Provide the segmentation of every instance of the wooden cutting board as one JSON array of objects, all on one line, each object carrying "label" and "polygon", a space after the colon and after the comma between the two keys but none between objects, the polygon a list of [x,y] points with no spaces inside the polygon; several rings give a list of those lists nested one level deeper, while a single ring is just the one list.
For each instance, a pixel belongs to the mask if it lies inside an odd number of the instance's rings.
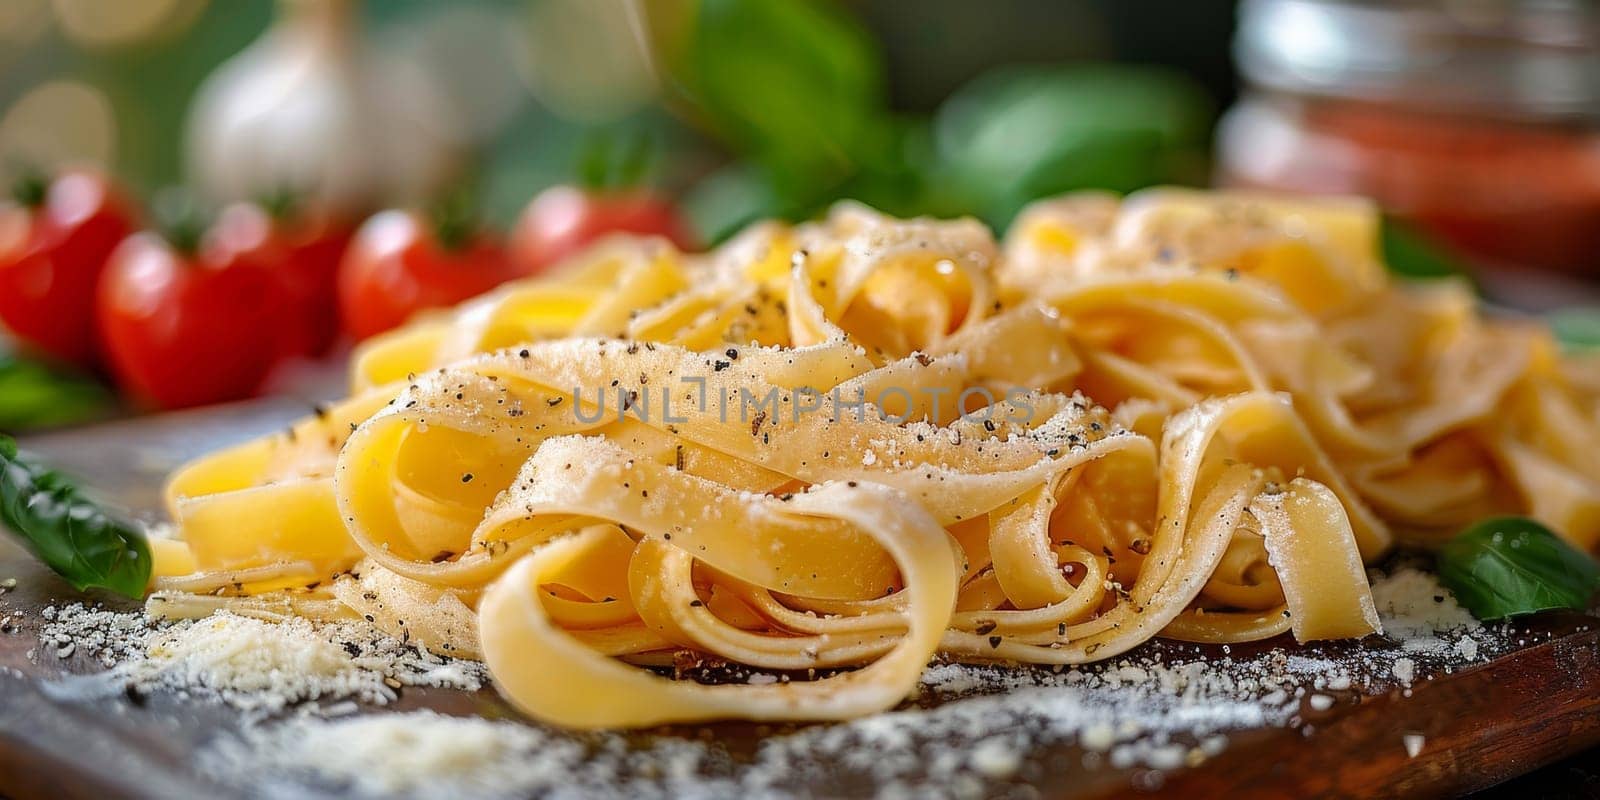
[{"label": "wooden cutting board", "polygon": [[[1350,696],[1323,712],[1306,711],[1295,726],[1232,731],[1227,750],[1197,766],[1153,775],[1145,768],[1086,767],[1078,745],[1065,742],[1028,753],[1013,777],[988,788],[997,797],[1111,798],[1134,792],[1167,797],[1402,797],[1456,795],[1484,788],[1600,744],[1600,619],[1571,614],[1539,616],[1519,626],[1525,645],[1490,662],[1450,674],[1420,673],[1409,697],[1391,686],[1353,687]],[[88,656],[30,658],[46,604],[85,600],[9,544],[0,545],[0,579],[15,577],[18,585],[0,596],[0,613],[21,617],[0,639],[0,792],[10,798],[98,798],[247,797],[250,787],[197,773],[191,755],[208,741],[239,729],[240,719],[224,707],[153,695],[88,701],[65,696],[56,688],[62,673],[96,671]],[[274,401],[125,423],[34,438],[23,445],[101,490],[104,496],[138,512],[156,514],[160,475],[195,454],[278,427],[306,411],[307,404]],[[453,715],[516,716],[490,689],[475,693],[408,688],[388,710],[428,708]],[[718,743],[737,758],[754,750],[756,726],[731,724],[669,728],[662,733]],[[824,796],[870,796],[877,788],[866,775],[841,768],[800,788]],[[1403,744],[1408,733],[1423,743],[1413,755]],[[112,607],[134,607],[114,598],[94,597]],[[1309,647],[1312,655],[1349,645]]]}]

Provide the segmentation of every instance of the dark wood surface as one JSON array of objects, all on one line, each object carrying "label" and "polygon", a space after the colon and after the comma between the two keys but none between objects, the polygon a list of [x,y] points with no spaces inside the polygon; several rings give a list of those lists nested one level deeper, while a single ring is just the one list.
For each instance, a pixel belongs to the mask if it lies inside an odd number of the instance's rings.
[{"label": "dark wood surface", "polygon": [[[1447,797],[1481,790],[1554,763],[1542,776],[1565,775],[1574,796],[1585,796],[1600,780],[1586,780],[1581,760],[1558,764],[1600,744],[1600,620],[1578,615],[1545,615],[1526,623],[1528,646],[1454,675],[1421,675],[1409,697],[1393,686],[1357,686],[1324,712],[1305,709],[1297,726],[1231,732],[1227,750],[1199,766],[1158,774],[1146,769],[1086,768],[1075,744],[1054,745],[1030,754],[1012,781],[992,786],[994,795],[1105,799],[1135,793],[1169,797]],[[0,578],[17,577],[18,586],[0,596],[0,614],[20,615],[20,622],[0,638],[0,794],[14,798],[101,798],[246,797],[246,787],[196,774],[191,755],[211,739],[238,729],[240,720],[225,708],[160,695],[87,697],[60,689],[63,675],[97,669],[82,652],[64,661],[45,654],[29,660],[45,604],[81,598],[8,544],[0,547]],[[152,512],[158,475],[193,453],[282,424],[305,408],[297,403],[278,403],[43,437],[25,444],[105,491],[105,496],[135,511]],[[470,693],[407,689],[392,709],[431,708],[452,714],[513,715],[492,691]],[[717,741],[737,759],[753,751],[758,735],[755,725],[727,724],[657,732]],[[867,795],[875,788],[860,774],[827,775],[807,788],[820,795]],[[1542,793],[1553,784],[1513,784],[1506,797]],[[1414,758],[1405,750],[1404,734],[1422,735],[1424,744]]]}]

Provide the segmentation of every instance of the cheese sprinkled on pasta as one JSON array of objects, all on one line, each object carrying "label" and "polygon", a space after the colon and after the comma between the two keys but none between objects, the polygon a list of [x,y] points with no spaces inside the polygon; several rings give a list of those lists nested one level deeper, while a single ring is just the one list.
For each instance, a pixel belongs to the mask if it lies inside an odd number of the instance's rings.
[{"label": "cheese sprinkled on pasta", "polygon": [[[1364,567],[1400,541],[1428,544],[1489,513],[1530,513],[1586,549],[1600,536],[1600,431],[1594,422],[1600,370],[1564,356],[1540,326],[1483,318],[1464,284],[1396,284],[1377,257],[1377,215],[1366,203],[1160,189],[1126,198],[1075,194],[1026,209],[1000,244],[975,221],[896,220],[850,203],[807,225],[758,224],[711,253],[686,256],[660,240],[612,239],[544,278],[521,281],[363,345],[353,362],[351,398],[274,435],[199,459],[172,476],[168,498],[182,541],[161,550],[153,598],[168,616],[234,613],[365,619],[444,655],[484,659],[499,690],[534,718],[584,729],[715,719],[846,719],[892,707],[913,690],[930,658],[1070,665],[1107,658],[1157,636],[1205,642],[1362,637],[1380,627]],[[662,675],[684,650],[778,673],[776,682],[712,686]]]}]

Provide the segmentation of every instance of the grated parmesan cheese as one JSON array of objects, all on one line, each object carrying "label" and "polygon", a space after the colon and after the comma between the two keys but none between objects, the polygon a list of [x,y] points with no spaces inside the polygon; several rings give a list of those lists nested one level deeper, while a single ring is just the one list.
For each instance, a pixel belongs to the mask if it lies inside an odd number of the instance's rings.
[{"label": "grated parmesan cheese", "polygon": [[[1037,760],[1054,745],[1076,744],[1084,766],[1126,769],[1134,786],[1159,789],[1163,771],[1198,765],[1224,751],[1230,731],[1267,726],[1303,726],[1301,708],[1330,711],[1343,691],[1379,691],[1417,681],[1423,666],[1448,671],[1507,650],[1505,636],[1467,616],[1428,573],[1403,568],[1372,576],[1375,603],[1392,646],[1326,651],[1232,648],[1214,656],[1190,645],[1159,641],[1105,662],[1074,668],[1025,668],[940,663],[927,668],[912,706],[840,724],[759,730],[755,752],[732,754],[713,740],[665,734],[567,733],[520,721],[446,716],[427,711],[354,715],[354,702],[385,703],[404,685],[482,686],[486,678],[479,663],[436,658],[357,623],[329,625],[297,620],[276,624],[224,614],[196,622],[165,623],[75,605],[53,610],[40,636],[41,652],[52,653],[71,643],[140,689],[188,692],[269,714],[300,704],[302,713],[255,722],[208,745],[198,758],[203,769],[231,783],[245,781],[270,798],[333,793],[359,796],[497,798],[522,796],[769,797],[838,793],[868,785],[880,796],[985,797],[1011,780],[1032,780],[1059,766]],[[1418,735],[1404,742],[1413,757],[1423,746]],[[742,679],[758,685],[775,679],[757,672]]]},{"label": "grated parmesan cheese", "polygon": [[115,612],[74,604],[52,612],[40,635],[41,643],[56,643],[56,657],[68,658],[76,644],[111,672],[96,678],[138,692],[172,691],[216,699],[242,711],[271,714],[306,701],[347,698],[378,705],[393,701],[403,685],[475,690],[487,683],[487,672],[481,663],[440,658],[359,623],[317,623],[298,617],[274,623],[221,611],[200,620],[158,622],[139,612]]}]

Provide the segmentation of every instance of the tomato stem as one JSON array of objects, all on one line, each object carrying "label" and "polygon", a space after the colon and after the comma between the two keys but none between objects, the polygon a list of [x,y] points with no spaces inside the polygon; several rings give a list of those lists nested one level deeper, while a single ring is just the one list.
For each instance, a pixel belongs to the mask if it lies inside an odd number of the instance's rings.
[{"label": "tomato stem", "polygon": [[469,191],[463,188],[449,193],[433,206],[430,214],[436,237],[442,248],[448,251],[458,250],[467,244],[477,229],[476,208]]},{"label": "tomato stem", "polygon": [[193,256],[198,250],[204,233],[210,222],[209,215],[191,193],[179,188],[167,188],[158,193],[153,202],[153,214],[158,232],[180,253],[186,256]]},{"label": "tomato stem", "polygon": [[12,185],[12,196],[18,204],[31,209],[40,207],[44,202],[48,193],[49,183],[48,177],[40,170],[30,167],[25,167],[20,170],[18,176]]},{"label": "tomato stem", "polygon": [[273,221],[281,223],[289,222],[295,219],[301,211],[302,199],[301,193],[287,186],[281,186],[277,189],[261,194],[256,201],[257,205],[264,210]]}]

